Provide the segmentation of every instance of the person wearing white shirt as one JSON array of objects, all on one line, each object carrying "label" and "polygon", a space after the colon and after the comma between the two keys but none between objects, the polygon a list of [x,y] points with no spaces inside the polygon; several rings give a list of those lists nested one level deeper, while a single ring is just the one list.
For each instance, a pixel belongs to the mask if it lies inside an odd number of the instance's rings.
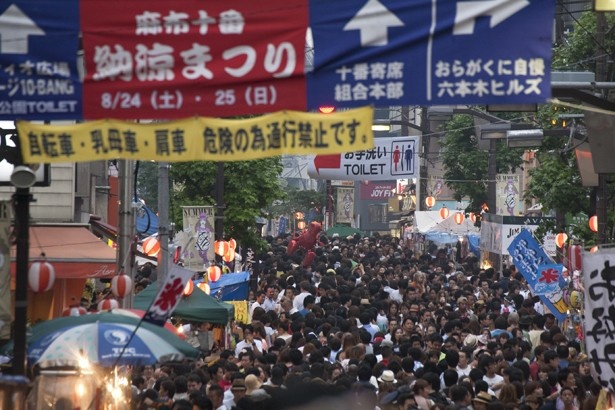
[{"label": "person wearing white shirt", "polygon": [[297,310],[295,311],[300,311],[304,308],[303,304],[304,298],[311,294],[309,291],[310,289],[310,283],[306,281],[302,281],[299,286],[300,286],[301,293],[294,298],[293,303],[293,308]]},{"label": "person wearing white shirt", "polygon": [[252,304],[250,307],[249,314],[250,320],[252,321],[253,314],[255,309],[258,307],[260,307],[264,309],[263,304],[265,301],[265,291],[261,290],[259,290],[256,295],[256,300]]},{"label": "person wearing white shirt", "polygon": [[235,350],[235,354],[237,358],[243,349],[250,349],[257,355],[263,354],[263,345],[260,340],[254,339],[253,332],[253,327],[249,324],[244,330],[244,340],[240,341],[236,346]]}]

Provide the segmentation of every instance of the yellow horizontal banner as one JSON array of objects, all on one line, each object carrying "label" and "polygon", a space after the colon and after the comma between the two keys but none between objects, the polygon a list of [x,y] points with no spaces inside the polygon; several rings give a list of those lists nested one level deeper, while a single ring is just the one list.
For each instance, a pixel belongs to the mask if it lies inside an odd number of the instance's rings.
[{"label": "yellow horizontal banner", "polygon": [[111,159],[151,160],[169,162],[194,161],[243,161],[287,154],[297,155],[308,154],[333,154],[370,149],[374,147],[372,126],[373,112],[371,106],[329,114],[321,114],[292,111],[284,111],[248,119],[223,119],[200,117],[174,121],[142,124],[128,121],[114,120],[101,120],[69,125],[49,125],[20,121],[16,122],[24,163],[84,162]]}]

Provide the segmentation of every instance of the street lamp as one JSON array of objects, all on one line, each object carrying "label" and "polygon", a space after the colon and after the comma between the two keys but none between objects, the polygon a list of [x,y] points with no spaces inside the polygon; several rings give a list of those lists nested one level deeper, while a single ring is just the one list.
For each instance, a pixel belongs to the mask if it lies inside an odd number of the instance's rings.
[{"label": "street lamp", "polygon": [[15,375],[27,376],[26,355],[26,334],[27,312],[27,287],[29,252],[29,210],[32,197],[30,193],[30,188],[36,181],[35,173],[27,166],[17,164],[11,175],[11,183],[17,188],[13,197],[15,213],[16,248],[15,300],[14,311],[14,344],[13,371]]}]

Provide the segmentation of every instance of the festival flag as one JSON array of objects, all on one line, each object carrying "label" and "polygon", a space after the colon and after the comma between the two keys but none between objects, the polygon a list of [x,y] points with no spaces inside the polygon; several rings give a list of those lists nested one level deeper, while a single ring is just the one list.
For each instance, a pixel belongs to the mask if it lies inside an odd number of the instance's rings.
[{"label": "festival flag", "polygon": [[153,302],[148,309],[144,316],[143,320],[163,327],[166,320],[170,317],[180,301],[187,283],[192,277],[194,272],[178,265],[172,264],[164,282],[161,286]]}]

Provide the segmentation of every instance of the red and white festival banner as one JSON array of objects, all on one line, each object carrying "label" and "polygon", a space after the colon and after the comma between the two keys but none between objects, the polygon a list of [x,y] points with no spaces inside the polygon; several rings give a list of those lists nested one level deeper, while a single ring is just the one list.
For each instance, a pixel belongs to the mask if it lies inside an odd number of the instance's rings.
[{"label": "red and white festival banner", "polygon": [[601,249],[594,253],[584,252],[583,257],[583,269],[585,321],[585,338],[586,350],[594,369],[600,380],[602,385],[613,391],[615,386],[615,308],[612,303],[615,298],[615,249]]},{"label": "red and white festival banner", "polygon": [[265,113],[286,109],[305,111],[306,107],[305,50],[308,15],[307,0],[216,1],[177,0],[126,0],[120,1],[84,0],[79,3],[85,65],[83,101],[85,119],[115,118],[120,119],[174,119],[201,115],[220,117]]},{"label": "red and white festival banner", "polygon": [[144,316],[143,320],[162,326],[171,315],[181,300],[184,289],[188,281],[194,275],[193,271],[184,268],[178,265],[171,264],[165,280],[162,284],[154,300]]}]

